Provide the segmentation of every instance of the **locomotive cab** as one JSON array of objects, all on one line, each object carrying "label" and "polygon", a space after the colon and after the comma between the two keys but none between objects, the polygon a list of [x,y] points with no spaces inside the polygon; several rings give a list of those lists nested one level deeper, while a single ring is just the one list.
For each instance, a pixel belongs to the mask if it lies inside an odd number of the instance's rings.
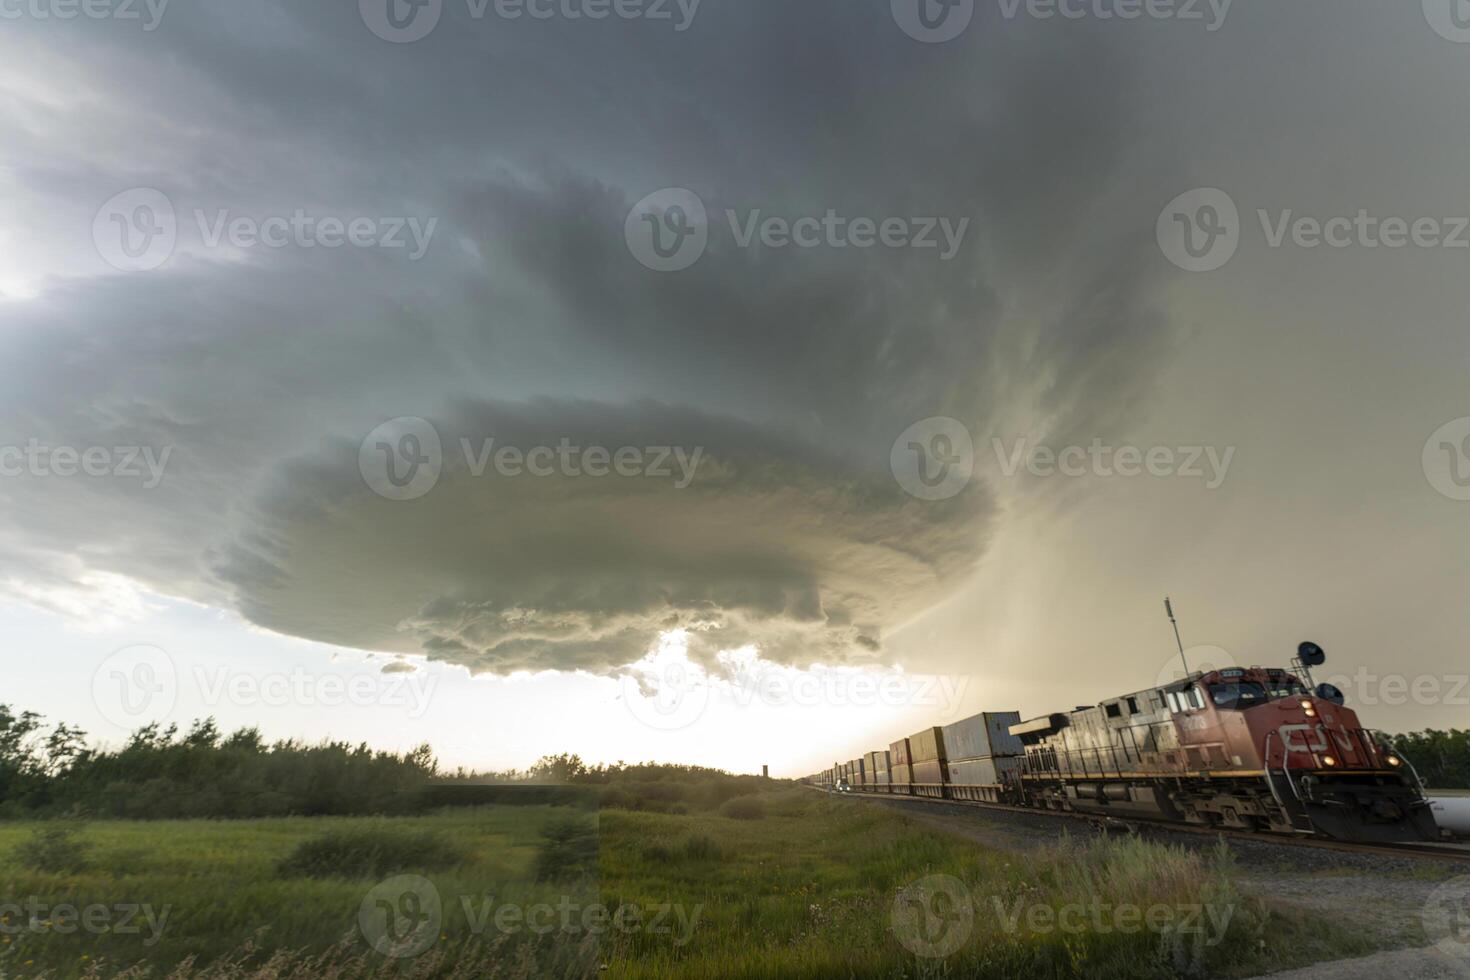
[{"label": "locomotive cab", "polygon": [[1013,725],[1009,730],[1025,746],[1025,761],[1015,790],[1026,805],[1245,830],[1320,835],[1345,840],[1395,842],[1439,839],[1432,811],[1411,765],[1360,724],[1357,716],[1330,685],[1311,688],[1309,667],[1321,663],[1321,648],[1303,643],[1300,671],[1256,667],[1197,672],[1170,684]]},{"label": "locomotive cab", "polygon": [[1435,840],[1438,835],[1431,810],[1411,766],[1361,724],[1355,711],[1345,706],[1340,694],[1326,684],[1313,692],[1294,674],[1274,668],[1222,669],[1199,680],[1217,714],[1238,716],[1236,725],[1222,724],[1221,729],[1234,729],[1244,737],[1233,740],[1252,754],[1251,767],[1259,771],[1279,808],[1290,817],[1295,829],[1347,840],[1398,841],[1408,839]]}]

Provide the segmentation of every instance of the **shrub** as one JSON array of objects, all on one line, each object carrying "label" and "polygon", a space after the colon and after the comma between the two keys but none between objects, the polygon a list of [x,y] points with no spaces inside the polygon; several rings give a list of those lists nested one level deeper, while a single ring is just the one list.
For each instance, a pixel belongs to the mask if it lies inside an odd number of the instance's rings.
[{"label": "shrub", "polygon": [[468,857],[459,846],[439,832],[410,831],[389,827],[372,828],[332,831],[301,842],[278,866],[278,874],[284,877],[308,877],[379,878],[407,871],[441,870],[464,863]]},{"label": "shrub", "polygon": [[709,837],[705,835],[693,835],[685,841],[681,850],[681,854],[686,860],[695,861],[706,861],[721,860],[725,857],[720,847]]},{"label": "shrub", "polygon": [[759,820],[765,817],[765,807],[763,802],[759,797],[752,795],[732,797],[719,807],[719,811],[721,815],[731,819],[748,820]]},{"label": "shrub", "polygon": [[537,881],[563,881],[596,875],[598,869],[599,841],[595,824],[579,819],[569,819],[551,824],[542,831],[543,841],[534,864]]},{"label": "shrub", "polygon": [[81,826],[59,823],[45,824],[33,832],[32,836],[16,848],[15,856],[18,863],[31,870],[54,874],[76,874],[89,867],[89,855],[91,844],[80,839]]}]

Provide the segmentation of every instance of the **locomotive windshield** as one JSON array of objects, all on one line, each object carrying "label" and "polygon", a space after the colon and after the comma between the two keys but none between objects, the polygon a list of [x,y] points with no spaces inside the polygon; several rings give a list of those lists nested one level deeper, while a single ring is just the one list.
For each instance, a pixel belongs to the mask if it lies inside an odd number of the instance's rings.
[{"label": "locomotive windshield", "polygon": [[1306,694],[1305,689],[1296,678],[1287,675],[1271,678],[1265,683],[1254,681],[1242,681],[1209,685],[1209,689],[1214,704],[1222,708],[1243,710],[1272,701]]}]

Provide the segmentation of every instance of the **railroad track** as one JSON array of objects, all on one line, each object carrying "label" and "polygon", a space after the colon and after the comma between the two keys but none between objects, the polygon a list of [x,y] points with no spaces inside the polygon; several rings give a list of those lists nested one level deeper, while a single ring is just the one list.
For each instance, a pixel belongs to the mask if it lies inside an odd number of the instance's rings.
[{"label": "railroad track", "polygon": [[[1032,808],[1005,804],[901,795],[849,792],[835,795],[858,797],[871,800],[889,800],[903,803],[936,804],[1085,821],[1108,829],[1121,828],[1134,833],[1144,829],[1313,848],[1358,854],[1417,859],[1433,859],[1470,864],[1470,844],[1404,844],[1356,843],[1313,837],[1243,831],[1133,818],[1101,817],[1090,814]],[[812,787],[816,792],[828,792],[817,787]]]}]

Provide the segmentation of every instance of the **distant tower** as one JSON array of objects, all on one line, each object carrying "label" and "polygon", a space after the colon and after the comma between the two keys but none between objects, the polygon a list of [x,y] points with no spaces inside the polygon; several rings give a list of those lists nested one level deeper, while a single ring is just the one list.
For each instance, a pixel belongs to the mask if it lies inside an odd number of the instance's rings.
[{"label": "distant tower", "polygon": [[763,765],[762,770],[762,777],[768,779],[769,777],[769,769],[768,765]]}]

